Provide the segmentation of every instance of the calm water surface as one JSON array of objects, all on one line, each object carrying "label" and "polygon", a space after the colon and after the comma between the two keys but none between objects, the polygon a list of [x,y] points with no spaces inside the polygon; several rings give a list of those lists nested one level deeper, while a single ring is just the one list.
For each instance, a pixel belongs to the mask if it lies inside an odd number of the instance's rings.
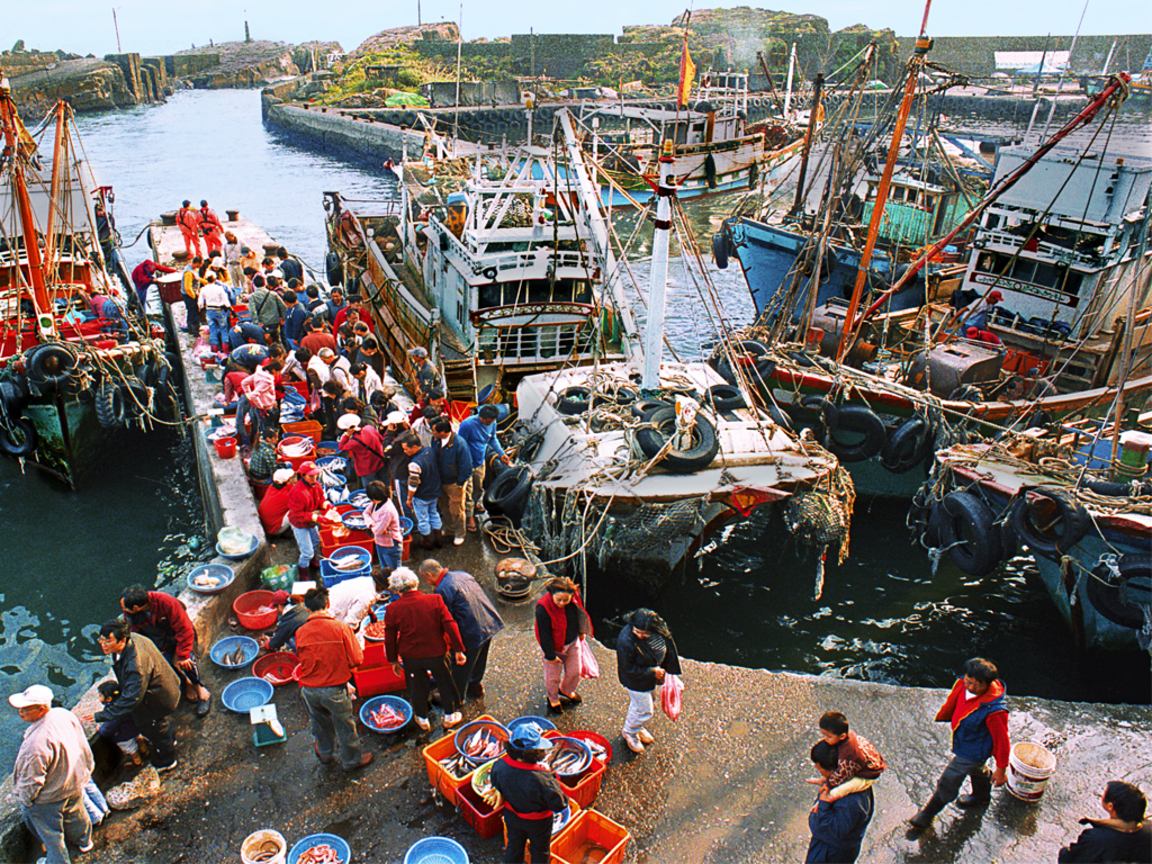
[{"label": "calm water surface", "polygon": [[[852,558],[841,567],[829,566],[823,597],[813,601],[814,561],[797,554],[774,519],[757,516],[726,531],[724,543],[694,564],[654,604],[671,623],[683,653],[696,659],[913,685],[947,686],[958,663],[976,652],[999,660],[1013,693],[1079,700],[1150,701],[1147,656],[1107,664],[1108,674],[1076,654],[1067,631],[1034,575],[1022,560],[983,580],[972,580],[945,564],[934,577],[923,553],[905,542],[904,504],[859,502],[852,534]],[[0,588],[0,691],[8,693],[45,680],[69,703],[107,669],[92,640],[100,623],[118,612],[118,592],[133,581],[168,587],[202,559],[207,540],[191,450],[177,433],[131,434],[86,476],[75,494],[37,475],[21,476],[14,462],[0,459],[0,521],[9,577]],[[280,140],[263,129],[256,91],[184,91],[164,104],[78,119],[85,148],[101,179],[116,190],[115,215],[126,245],[160,212],[177,209],[182,199],[207,199],[216,210],[238,209],[311,265],[321,266],[324,252],[322,192],[336,189],[351,197],[375,198],[389,187],[375,168],[334,159]],[[715,335],[702,315],[699,290],[676,261],[672,264],[668,297],[669,338],[683,357],[697,356]],[[753,314],[747,289],[736,268],[712,273],[728,322],[738,327]],[[605,624],[640,602],[603,579],[589,584],[592,610]],[[689,205],[692,226],[703,249],[736,199],[724,196]],[[8,764],[18,744],[19,722],[0,711],[0,764]],[[1147,116],[1127,114],[1120,133],[1147,151],[1150,136]],[[645,279],[651,236],[641,231],[634,248],[640,282]],[[962,118],[967,125],[987,134],[1015,135],[1014,127]],[[142,240],[124,251],[131,267],[147,256]],[[622,236],[630,236],[636,220],[625,218],[618,224]]]}]

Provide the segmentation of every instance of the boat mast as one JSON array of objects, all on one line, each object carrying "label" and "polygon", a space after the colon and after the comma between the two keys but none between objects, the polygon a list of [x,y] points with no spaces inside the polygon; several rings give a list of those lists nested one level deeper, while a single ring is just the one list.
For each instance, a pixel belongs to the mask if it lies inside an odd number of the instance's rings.
[{"label": "boat mast", "polygon": [[676,194],[671,179],[673,163],[673,142],[665,139],[660,157],[660,175],[657,193],[657,206],[651,267],[647,325],[645,329],[645,348],[641,389],[649,391],[658,390],[660,385],[659,373],[663,348],[665,307],[669,241],[671,224],[671,199]]},{"label": "boat mast", "polygon": [[792,91],[793,77],[796,60],[796,42],[792,43],[787,73],[786,88],[783,110],[783,119],[787,122],[791,121],[790,110]]},{"label": "boat mast", "polygon": [[0,69],[0,123],[3,127],[5,150],[8,155],[13,189],[23,229],[32,290],[32,297],[38,321],[38,327],[42,336],[54,334],[55,325],[51,312],[52,305],[47,292],[44,268],[36,230],[33,210],[24,175],[24,159],[20,148],[28,145],[20,141],[17,131],[17,117],[12,99],[9,82]]},{"label": "boat mast", "polygon": [[805,187],[809,158],[818,116],[824,78],[822,73],[818,73],[813,84],[813,99],[810,112],[809,122],[805,137],[798,177],[796,196],[791,214],[795,218],[800,219],[803,215],[803,204],[805,196]]},{"label": "boat mast", "polygon": [[927,0],[921,27],[920,35],[916,41],[912,57],[908,61],[906,85],[902,101],[896,118],[891,141],[872,212],[865,247],[862,253],[856,279],[836,354],[837,361],[842,360],[848,341],[850,329],[849,324],[854,320],[867,278],[868,270],[878,237],[893,174],[895,170],[906,124],[912,105],[920,72],[933,41],[925,34],[931,0]]},{"label": "boat mast", "polygon": [[[51,183],[47,225],[45,232],[45,258],[47,263],[54,259],[56,218],[59,208],[60,172],[64,162],[63,155],[64,137],[66,133],[66,102],[59,100],[56,107],[56,124]],[[50,271],[54,269],[51,264],[47,264],[46,270]]]}]

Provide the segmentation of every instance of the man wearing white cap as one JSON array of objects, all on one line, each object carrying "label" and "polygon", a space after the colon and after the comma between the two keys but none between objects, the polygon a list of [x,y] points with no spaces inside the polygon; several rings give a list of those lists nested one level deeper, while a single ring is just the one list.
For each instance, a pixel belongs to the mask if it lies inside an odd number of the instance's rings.
[{"label": "man wearing white cap", "polygon": [[337,420],[337,425],[342,434],[338,442],[338,448],[350,456],[353,470],[360,481],[360,488],[366,488],[369,483],[377,480],[387,482],[386,460],[384,454],[384,443],[376,429],[370,425],[362,426],[360,417],[354,413],[346,413]]},{"label": "man wearing white cap", "polygon": [[83,789],[90,779],[94,765],[93,755],[79,720],[68,709],[51,707],[53,693],[46,685],[33,685],[21,693],[10,695],[9,702],[28,725],[16,759],[13,774],[13,791],[22,805],[24,822],[45,847],[45,864],[71,864],[66,841],[77,845],[82,853],[93,849],[91,822],[82,803]]}]

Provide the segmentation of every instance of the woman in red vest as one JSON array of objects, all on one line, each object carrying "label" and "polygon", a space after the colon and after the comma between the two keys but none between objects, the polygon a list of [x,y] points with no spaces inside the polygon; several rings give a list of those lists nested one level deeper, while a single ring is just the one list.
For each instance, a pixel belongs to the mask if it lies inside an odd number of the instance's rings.
[{"label": "woman in red vest", "polygon": [[593,634],[590,618],[579,599],[577,584],[565,577],[556,577],[546,584],[546,593],[538,602],[536,608],[536,636],[543,653],[543,667],[549,714],[560,714],[563,710],[563,703],[578,704],[583,700],[576,691],[580,679],[581,669],[577,641]]}]

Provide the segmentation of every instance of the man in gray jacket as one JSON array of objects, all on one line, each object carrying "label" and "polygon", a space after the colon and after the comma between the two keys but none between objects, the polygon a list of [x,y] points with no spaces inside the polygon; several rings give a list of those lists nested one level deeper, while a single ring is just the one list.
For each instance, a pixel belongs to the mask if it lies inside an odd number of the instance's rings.
[{"label": "man in gray jacket", "polygon": [[168,718],[178,705],[181,693],[180,679],[152,641],[138,633],[131,633],[128,622],[114,618],[101,626],[98,640],[102,653],[113,656],[113,671],[121,689],[120,695],[93,716],[94,721],[102,723],[131,715],[141,733],[153,746],[152,764],[159,773],[176,767],[175,743]]},{"label": "man in gray jacket", "polygon": [[16,759],[13,774],[13,790],[22,805],[25,824],[46,848],[46,864],[71,864],[65,841],[73,843],[84,853],[93,848],[91,823],[82,801],[83,788],[89,782],[94,766],[93,755],[79,720],[68,709],[51,707],[53,692],[45,685],[33,685],[21,693],[11,695],[8,700],[28,725]]},{"label": "man in gray jacket", "polygon": [[441,596],[459,629],[465,649],[465,663],[452,667],[452,675],[461,700],[484,697],[483,678],[485,674],[491,639],[504,627],[504,623],[483,589],[470,574],[463,571],[450,571],[434,559],[427,559],[419,566],[419,576]]}]

